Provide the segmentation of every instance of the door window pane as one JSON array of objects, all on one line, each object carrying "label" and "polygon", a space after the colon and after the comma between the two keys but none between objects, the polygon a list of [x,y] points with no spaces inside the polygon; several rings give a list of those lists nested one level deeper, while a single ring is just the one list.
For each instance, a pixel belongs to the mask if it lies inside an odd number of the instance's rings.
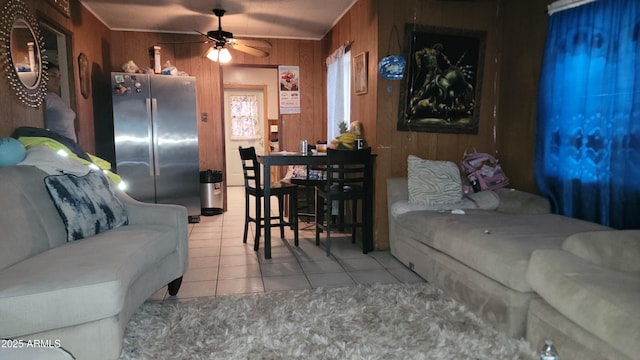
[{"label": "door window pane", "polygon": [[256,95],[233,95],[229,97],[230,101],[231,123],[231,139],[245,139],[258,138],[260,133],[258,127],[259,123],[258,114],[258,99]]}]

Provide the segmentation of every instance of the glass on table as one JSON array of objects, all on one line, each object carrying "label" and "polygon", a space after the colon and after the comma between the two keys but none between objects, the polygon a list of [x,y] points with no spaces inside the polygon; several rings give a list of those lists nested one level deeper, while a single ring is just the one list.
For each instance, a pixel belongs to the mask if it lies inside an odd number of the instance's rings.
[{"label": "glass on table", "polygon": [[326,153],[327,151],[327,144],[316,144],[316,149],[318,153]]}]

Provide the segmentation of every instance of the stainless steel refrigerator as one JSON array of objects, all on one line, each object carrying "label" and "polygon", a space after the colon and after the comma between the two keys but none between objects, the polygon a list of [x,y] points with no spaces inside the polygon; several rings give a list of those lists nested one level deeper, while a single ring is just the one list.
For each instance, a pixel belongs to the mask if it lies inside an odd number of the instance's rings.
[{"label": "stainless steel refrigerator", "polygon": [[190,222],[199,222],[200,208],[200,193],[197,120],[196,81],[194,77],[117,73],[112,73],[113,118],[115,154],[115,170],[123,179],[127,185],[126,192],[135,199],[146,202],[184,205],[187,208]]}]

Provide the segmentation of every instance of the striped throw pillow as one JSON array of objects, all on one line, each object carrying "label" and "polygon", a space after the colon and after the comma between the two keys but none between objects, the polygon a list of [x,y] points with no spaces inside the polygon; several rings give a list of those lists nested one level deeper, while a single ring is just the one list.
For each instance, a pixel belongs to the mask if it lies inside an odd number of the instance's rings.
[{"label": "striped throw pillow", "polygon": [[408,161],[408,184],[409,202],[417,204],[430,205],[445,204],[457,202],[462,199],[463,194],[459,168],[455,163],[448,161],[440,161],[426,160],[409,154]]}]

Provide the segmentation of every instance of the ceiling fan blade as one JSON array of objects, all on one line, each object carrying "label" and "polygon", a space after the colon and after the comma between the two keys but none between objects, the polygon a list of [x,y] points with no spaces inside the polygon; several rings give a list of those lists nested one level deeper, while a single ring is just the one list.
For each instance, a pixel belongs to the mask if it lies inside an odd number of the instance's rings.
[{"label": "ceiling fan blade", "polygon": [[214,40],[207,36],[208,35],[197,30],[194,30],[194,32],[198,33],[206,38],[206,40],[192,40],[172,41],[163,41],[157,43],[159,44],[205,44],[213,42]]},{"label": "ceiling fan blade", "polygon": [[258,49],[253,48],[242,44],[236,43],[229,43],[229,45],[232,49],[240,51],[248,54],[251,55],[259,57],[265,57],[269,55],[269,53],[265,51]]},{"label": "ceiling fan blade", "polygon": [[271,48],[271,44],[267,41],[263,40],[249,39],[243,39],[235,38],[228,41],[233,44],[234,43],[240,44],[252,47]]},{"label": "ceiling fan blade", "polygon": [[162,42],[157,42],[157,44],[199,44],[204,44],[212,42],[212,40],[201,40],[199,41],[170,41],[166,42],[160,41]]}]

